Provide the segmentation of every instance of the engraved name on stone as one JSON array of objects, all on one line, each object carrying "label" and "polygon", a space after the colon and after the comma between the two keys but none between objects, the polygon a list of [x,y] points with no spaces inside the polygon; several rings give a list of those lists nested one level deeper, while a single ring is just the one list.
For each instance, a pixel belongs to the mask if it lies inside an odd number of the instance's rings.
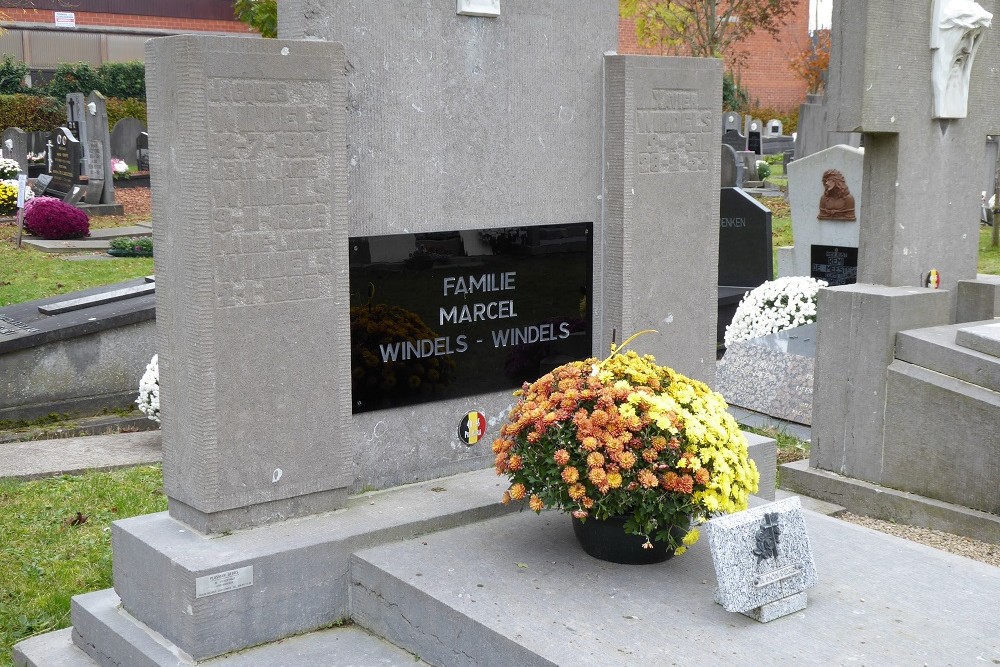
[{"label": "engraved name on stone", "polygon": [[757,588],[762,588],[787,579],[797,576],[803,572],[803,566],[800,564],[794,564],[777,569],[757,576],[754,583]]},{"label": "engraved name on stone", "polygon": [[636,130],[637,162],[640,174],[708,172],[710,164],[710,150],[713,146],[714,137],[712,124],[713,112],[701,103],[697,90],[654,88],[645,93],[637,103],[636,114]]},{"label": "engraved name on stone", "polygon": [[196,578],[196,599],[253,586],[253,565],[243,567]]},{"label": "engraved name on stone", "polygon": [[38,332],[38,328],[29,327],[22,322],[5,315],[0,314],[0,322],[10,326],[0,325],[0,335],[5,335],[9,336],[18,335]]},{"label": "engraved name on stone", "polygon": [[324,86],[295,90],[284,82],[254,79],[230,80],[210,79],[208,85],[208,122],[212,144],[209,164],[213,176],[212,193],[215,204],[213,245],[224,259],[215,266],[216,303],[219,308],[242,307],[323,298],[333,292],[334,262],[329,240],[332,232],[332,212],[328,204],[328,193],[334,188],[327,133],[316,131],[328,126],[332,119]]}]

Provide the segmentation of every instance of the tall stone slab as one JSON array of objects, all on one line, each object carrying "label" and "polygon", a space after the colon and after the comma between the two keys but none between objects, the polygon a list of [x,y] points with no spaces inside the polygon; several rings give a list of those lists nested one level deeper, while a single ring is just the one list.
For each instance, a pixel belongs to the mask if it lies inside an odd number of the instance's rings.
[{"label": "tall stone slab", "polygon": [[161,393],[165,488],[171,515],[203,532],[221,532],[342,506],[351,482],[350,445],[345,435],[350,423],[349,396],[343,385],[350,376],[348,332],[344,52],[334,44],[180,36],[148,41],[146,57],[156,254],[158,343]]},{"label": "tall stone slab", "polygon": [[112,156],[124,160],[132,168],[138,169],[138,162],[137,139],[147,129],[140,119],[132,118],[122,118],[115,123],[110,135]]},{"label": "tall stone slab", "polygon": [[2,150],[3,157],[17,161],[22,173],[28,174],[27,147],[27,139],[28,135],[22,130],[16,127],[12,127],[4,130],[0,137],[0,150]]},{"label": "tall stone slab", "polygon": [[87,174],[91,184],[88,190],[88,203],[111,205],[116,204],[115,200],[111,164],[112,153],[106,99],[99,91],[93,91],[87,97],[87,135],[86,146]]},{"label": "tall stone slab", "polygon": [[657,329],[661,335],[644,339],[641,348],[678,371],[711,384],[715,377],[715,340],[719,241],[720,155],[721,63],[715,60],[607,55],[606,68],[604,169],[605,239],[603,309],[604,344],[614,329],[619,340],[643,329]]},{"label": "tall stone slab", "polygon": [[[599,252],[602,225],[601,184],[603,54],[616,48],[617,4],[610,0],[581,3],[568,12],[562,0],[501,3],[499,17],[458,15],[455,3],[432,0],[282,0],[278,7],[280,36],[343,42],[348,56],[348,221],[350,237],[453,231],[576,222],[595,222],[595,252]],[[354,490],[397,485],[486,467],[494,460],[489,447],[514,399],[504,390],[426,404],[416,420],[409,410],[367,412],[354,416],[345,435],[354,446]],[[459,421],[474,410],[484,414],[488,423],[483,442],[468,448],[458,435]],[[606,350],[611,328],[601,342],[595,335],[595,353]],[[600,299],[590,298],[595,323],[600,321]],[[599,269],[589,296],[602,294]]]},{"label": "tall stone slab", "polygon": [[[890,0],[840,0],[834,3],[828,104],[828,118],[834,130],[864,132],[865,172],[860,213],[865,222],[860,233],[859,281],[892,286],[917,286],[931,268],[940,271],[941,287],[952,290],[951,305],[954,315],[956,282],[976,278],[980,180],[969,173],[969,165],[982,165],[986,135],[1000,132],[1000,117],[995,113],[1000,101],[1000,38],[996,27],[986,30],[974,59],[967,57],[961,61],[971,63],[967,115],[961,118],[936,118],[932,88],[932,26],[942,22],[942,17],[933,18],[935,2],[904,7]],[[997,16],[997,0],[982,0],[981,7]]]}]

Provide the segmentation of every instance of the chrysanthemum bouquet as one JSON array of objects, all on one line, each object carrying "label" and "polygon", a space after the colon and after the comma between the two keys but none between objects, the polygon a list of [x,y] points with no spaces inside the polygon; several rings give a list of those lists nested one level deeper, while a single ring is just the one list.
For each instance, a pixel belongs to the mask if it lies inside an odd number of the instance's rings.
[{"label": "chrysanthemum bouquet", "polygon": [[149,419],[159,423],[160,421],[159,415],[160,409],[158,375],[158,355],[154,355],[146,368],[145,372],[140,381],[139,392],[136,402],[138,409],[146,415]]},{"label": "chrysanthemum bouquet", "polygon": [[729,346],[736,342],[767,335],[816,321],[816,303],[819,289],[828,285],[825,281],[803,276],[790,276],[768,281],[746,294],[738,306],[732,322],[726,329],[725,344]]},{"label": "chrysanthemum bouquet", "polygon": [[15,160],[7,158],[0,158],[0,179],[6,180],[15,179],[21,171],[19,163]]},{"label": "chrysanthemum bouquet", "polygon": [[759,474],[748,454],[748,445],[721,396],[708,387],[632,351],[624,353],[613,345],[611,356],[602,361],[594,358],[564,364],[518,391],[520,398],[493,445],[497,473],[509,476],[511,483],[503,502],[528,498],[530,508],[537,512],[548,507],[570,512],[576,519],[626,517],[625,532],[646,537],[645,546],[652,547],[651,539],[667,543],[679,555],[699,538],[697,529],[690,530],[679,545],[673,528],[703,521],[715,514],[745,510],[749,495],[757,491]]}]

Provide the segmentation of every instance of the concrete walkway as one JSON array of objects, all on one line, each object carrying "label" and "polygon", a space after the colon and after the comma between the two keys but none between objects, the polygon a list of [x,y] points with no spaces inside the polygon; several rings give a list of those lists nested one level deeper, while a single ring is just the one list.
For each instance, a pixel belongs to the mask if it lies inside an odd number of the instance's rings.
[{"label": "concrete walkway", "polygon": [[26,480],[65,474],[76,474],[93,470],[107,470],[157,462],[161,461],[160,430],[33,441],[0,444],[0,477]]}]

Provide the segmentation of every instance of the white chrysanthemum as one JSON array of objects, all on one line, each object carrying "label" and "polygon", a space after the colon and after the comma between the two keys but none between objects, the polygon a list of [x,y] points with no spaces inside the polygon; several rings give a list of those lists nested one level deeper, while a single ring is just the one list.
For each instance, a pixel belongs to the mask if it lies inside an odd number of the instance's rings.
[{"label": "white chrysanthemum", "polygon": [[16,179],[18,175],[21,171],[19,163],[15,160],[6,158],[0,158],[0,179]]},{"label": "white chrysanthemum", "polygon": [[139,410],[145,414],[148,418],[158,423],[160,422],[159,413],[160,409],[158,375],[158,355],[154,355],[149,363],[143,376],[140,381],[139,390],[139,395],[135,402]]},{"label": "white chrysanthemum", "polygon": [[726,329],[725,342],[727,347],[733,343],[770,334],[810,323],[816,321],[816,301],[819,288],[827,286],[827,282],[803,276],[792,276],[766,282],[745,295],[738,307],[732,322]]}]

